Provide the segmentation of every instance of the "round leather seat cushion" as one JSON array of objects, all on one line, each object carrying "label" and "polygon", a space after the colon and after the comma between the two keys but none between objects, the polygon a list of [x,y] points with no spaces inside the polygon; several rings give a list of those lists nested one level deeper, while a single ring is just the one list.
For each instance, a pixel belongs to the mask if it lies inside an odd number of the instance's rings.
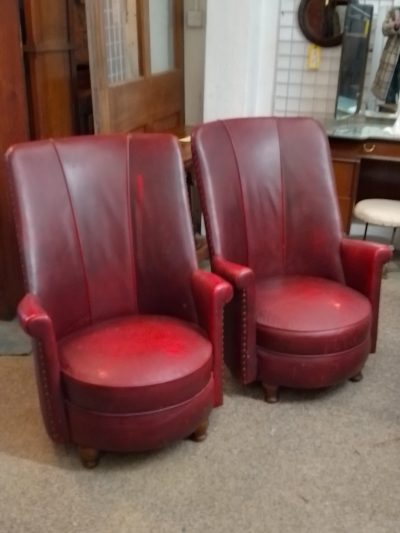
[{"label": "round leather seat cushion", "polygon": [[369,338],[371,323],[371,306],[369,300],[361,294],[343,284],[322,278],[302,276],[280,276],[258,282],[256,286],[256,303],[257,345],[271,351],[297,355],[317,355],[338,353],[359,345]]},{"label": "round leather seat cushion", "polygon": [[212,346],[201,330],[195,325],[165,316],[136,315],[106,321],[79,331],[64,338],[59,345],[60,361],[66,395],[72,403],[81,407],[99,412],[122,413],[130,413],[152,411],[183,403],[201,391],[210,380],[212,371]]}]

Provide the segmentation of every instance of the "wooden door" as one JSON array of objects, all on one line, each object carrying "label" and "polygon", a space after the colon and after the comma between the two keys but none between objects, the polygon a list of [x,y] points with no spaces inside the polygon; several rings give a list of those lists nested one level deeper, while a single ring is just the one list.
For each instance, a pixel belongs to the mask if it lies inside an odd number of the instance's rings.
[{"label": "wooden door", "polygon": [[165,131],[177,129],[184,123],[183,25],[183,0],[86,0],[86,10],[95,132]]}]

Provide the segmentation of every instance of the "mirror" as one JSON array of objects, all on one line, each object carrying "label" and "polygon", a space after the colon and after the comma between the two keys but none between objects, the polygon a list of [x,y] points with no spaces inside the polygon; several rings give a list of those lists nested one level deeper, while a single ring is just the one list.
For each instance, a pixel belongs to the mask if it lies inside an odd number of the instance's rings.
[{"label": "mirror", "polygon": [[336,103],[335,118],[341,118],[355,114],[359,112],[361,106],[363,91],[365,72],[368,54],[373,9],[373,5],[361,5],[354,1],[348,4],[345,17],[342,47]]},{"label": "mirror", "polygon": [[339,45],[342,41],[343,27],[344,17],[348,0],[301,0],[298,12],[298,20],[300,28],[307,39],[311,42],[323,47],[329,47]]}]

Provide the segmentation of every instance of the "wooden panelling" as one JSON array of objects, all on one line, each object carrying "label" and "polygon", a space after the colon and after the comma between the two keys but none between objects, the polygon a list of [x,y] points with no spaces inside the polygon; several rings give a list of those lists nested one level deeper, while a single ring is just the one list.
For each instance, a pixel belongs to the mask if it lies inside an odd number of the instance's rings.
[{"label": "wooden panelling", "polygon": [[23,292],[21,272],[10,202],[8,194],[7,175],[3,154],[11,144],[28,140],[28,128],[27,113],[19,22],[18,3],[14,0],[2,0],[2,15],[0,21],[0,120],[0,252],[0,319],[12,318],[15,313],[16,304]]},{"label": "wooden panelling", "polygon": [[355,202],[355,198],[359,173],[359,160],[355,159],[336,158],[334,155],[333,160],[333,166],[338,198],[342,221],[343,228],[347,233],[350,228],[353,207]]},{"label": "wooden panelling", "polygon": [[24,0],[24,15],[26,31],[26,42],[24,48],[25,54],[26,72],[31,114],[31,133],[33,138],[45,138],[71,135],[75,131],[71,71],[71,56],[72,48],[69,35],[68,18],[68,0]]},{"label": "wooden panelling", "polygon": [[336,187],[338,196],[350,197],[352,193],[353,186],[354,172],[354,164],[357,164],[357,162],[349,160],[333,160],[334,167],[336,183]]},{"label": "wooden panelling", "polygon": [[[173,71],[135,81],[109,87],[110,114],[112,118],[110,127],[110,131],[126,132],[144,123],[147,123],[147,131],[155,130],[154,123],[162,124],[162,120],[174,114],[181,118],[182,110],[181,103],[181,95],[183,83],[180,73]],[[181,123],[178,118],[170,128],[161,128],[165,130],[174,128]],[[134,114],[127,111],[136,109]]]}]

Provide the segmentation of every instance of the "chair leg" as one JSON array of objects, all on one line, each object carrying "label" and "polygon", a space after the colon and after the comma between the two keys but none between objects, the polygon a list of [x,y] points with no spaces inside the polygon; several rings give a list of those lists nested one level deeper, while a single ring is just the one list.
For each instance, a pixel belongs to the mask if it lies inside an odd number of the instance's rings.
[{"label": "chair leg", "polygon": [[262,383],[262,384],[264,391],[265,401],[268,403],[277,403],[278,401],[278,393],[279,387],[275,385],[265,384],[267,383]]},{"label": "chair leg", "polygon": [[89,469],[96,467],[99,461],[99,457],[100,455],[98,450],[90,448],[80,447],[78,448],[80,458],[83,465],[84,466]]},{"label": "chair leg", "polygon": [[363,379],[363,375],[361,370],[360,372],[359,372],[350,378],[350,381],[354,382],[358,382],[362,380]]},{"label": "chair leg", "polygon": [[391,243],[394,247],[394,242],[396,233],[397,227],[394,227],[392,233]]},{"label": "chair leg", "polygon": [[365,223],[365,229],[364,233],[363,240],[366,240],[368,227],[368,223]]},{"label": "chair leg", "polygon": [[196,442],[200,442],[206,439],[207,435],[207,431],[209,423],[208,419],[202,421],[192,434],[190,435],[190,439]]}]

